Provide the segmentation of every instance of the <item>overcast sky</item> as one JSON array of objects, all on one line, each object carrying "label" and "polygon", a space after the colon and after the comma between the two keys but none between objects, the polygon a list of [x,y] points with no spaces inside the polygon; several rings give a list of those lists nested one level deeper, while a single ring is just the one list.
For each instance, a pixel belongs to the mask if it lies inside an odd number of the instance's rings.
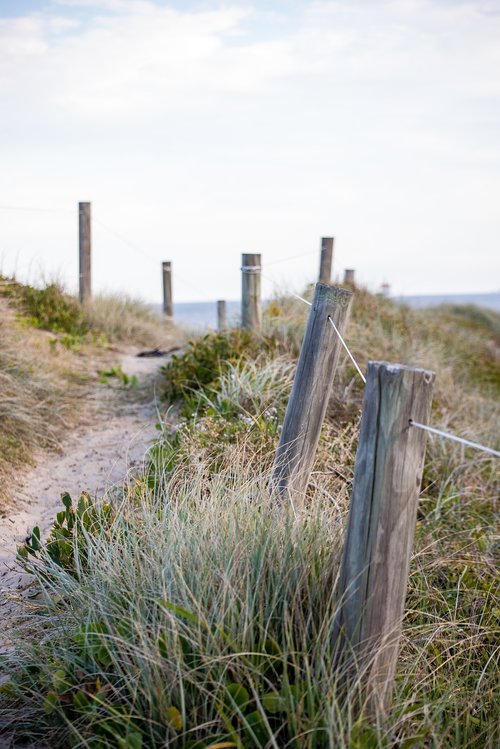
[{"label": "overcast sky", "polygon": [[[241,252],[262,252],[267,295],[273,282],[298,289],[318,275],[320,236],[336,236],[335,272],[354,267],[360,280],[375,290],[387,280],[395,293],[441,293],[490,291],[500,289],[500,0],[343,0],[316,2],[301,0],[185,0],[0,0],[0,266],[22,277],[57,274],[74,288],[77,274],[77,202],[90,200],[93,212],[94,289],[121,290],[152,301],[161,301],[161,260],[173,260],[176,301],[239,297]],[[48,210],[11,210],[5,206]]]}]

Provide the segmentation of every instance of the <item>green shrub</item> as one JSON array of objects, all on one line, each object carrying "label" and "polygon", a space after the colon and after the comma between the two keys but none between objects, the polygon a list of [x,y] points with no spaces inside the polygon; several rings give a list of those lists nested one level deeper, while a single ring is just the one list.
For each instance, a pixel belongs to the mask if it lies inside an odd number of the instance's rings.
[{"label": "green shrub", "polygon": [[170,402],[181,401],[183,413],[190,413],[200,405],[199,393],[209,393],[214,386],[219,376],[231,366],[243,360],[255,358],[262,352],[270,353],[275,351],[277,346],[275,339],[271,337],[256,337],[246,330],[237,329],[224,333],[210,333],[201,338],[189,341],[187,348],[182,354],[174,356],[162,369],[164,378],[163,397]]},{"label": "green shrub", "polygon": [[28,322],[35,327],[57,333],[62,333],[72,336],[82,336],[89,332],[90,327],[85,318],[84,313],[77,300],[66,294],[58,284],[52,283],[43,288],[37,288],[27,285],[15,284],[10,287],[9,295],[13,297],[16,304],[27,318]]}]

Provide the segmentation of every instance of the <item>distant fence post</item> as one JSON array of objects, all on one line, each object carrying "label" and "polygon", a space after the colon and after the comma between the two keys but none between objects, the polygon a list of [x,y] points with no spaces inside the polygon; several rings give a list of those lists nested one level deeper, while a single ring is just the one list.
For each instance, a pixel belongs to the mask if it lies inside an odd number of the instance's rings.
[{"label": "distant fence post", "polygon": [[89,301],[91,297],[91,202],[79,202],[79,301],[83,304]]},{"label": "distant fence post", "polygon": [[164,261],[162,264],[163,294],[163,310],[165,315],[169,317],[173,317],[172,281],[172,263],[169,261]]},{"label": "distant fence post", "polygon": [[323,237],[321,240],[321,250],[320,263],[319,282],[330,284],[332,275],[334,239],[333,237]]},{"label": "distant fence post", "polygon": [[351,291],[321,283],[317,283],[292,389],[286,412],[274,463],[272,486],[282,498],[290,491],[293,495],[304,495],[312,468],[322,426],[342,345],[328,318],[332,319],[342,335],[347,323],[352,297]]},{"label": "distant fence post", "polygon": [[345,269],[344,274],[344,283],[346,284],[355,285],[355,269]]},{"label": "distant fence post", "polygon": [[261,254],[242,254],[242,290],[241,323],[243,328],[257,332],[261,330],[262,321],[261,298]]},{"label": "distant fence post", "polygon": [[378,708],[384,712],[390,708],[404,605],[425,453],[425,432],[410,426],[409,419],[427,423],[430,412],[434,379],[434,373],[425,370],[380,362],[369,362],[350,511],[340,575],[338,595],[340,608],[334,631],[334,642],[344,666],[354,656],[371,711]]},{"label": "distant fence post", "polygon": [[226,300],[217,300],[217,329],[221,332],[227,329],[227,319]]}]

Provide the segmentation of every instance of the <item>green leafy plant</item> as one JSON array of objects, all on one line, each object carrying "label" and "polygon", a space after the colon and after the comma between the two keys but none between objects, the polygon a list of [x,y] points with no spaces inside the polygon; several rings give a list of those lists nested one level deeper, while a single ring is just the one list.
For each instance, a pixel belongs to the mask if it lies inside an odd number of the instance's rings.
[{"label": "green leafy plant", "polygon": [[18,550],[18,557],[30,570],[30,562],[46,557],[73,575],[77,575],[79,570],[87,568],[88,560],[89,537],[108,529],[112,526],[115,513],[110,504],[106,503],[96,504],[86,492],[81,495],[75,507],[69,494],[65,493],[62,497],[63,510],[58,512],[46,542],[42,544],[39,526],[34,527],[28,539]]},{"label": "green leafy plant", "polygon": [[110,379],[116,379],[122,384],[127,387],[137,387],[139,383],[138,379],[136,375],[127,375],[123,370],[121,365],[117,365],[110,368],[101,370],[99,373],[99,382],[103,384],[109,383]]}]

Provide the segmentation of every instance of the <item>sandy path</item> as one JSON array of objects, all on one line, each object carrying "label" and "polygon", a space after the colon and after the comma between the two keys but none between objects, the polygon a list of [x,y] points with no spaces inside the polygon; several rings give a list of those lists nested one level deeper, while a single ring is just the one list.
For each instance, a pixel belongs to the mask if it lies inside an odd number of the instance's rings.
[{"label": "sandy path", "polygon": [[83,490],[93,495],[100,494],[122,483],[128,472],[139,465],[147,448],[156,437],[154,403],[152,399],[154,374],[165,360],[152,358],[139,358],[130,354],[122,357],[122,368],[128,374],[137,374],[140,384],[147,386],[152,398],[127,397],[121,389],[108,386],[96,386],[89,395],[89,409],[93,415],[92,424],[75,432],[68,438],[62,454],[39,454],[36,467],[19,473],[18,488],[12,510],[5,516],[0,518],[0,620],[4,625],[0,633],[0,651],[8,647],[8,640],[4,633],[5,625],[19,606],[19,598],[27,584],[27,577],[15,566],[16,547],[21,544],[33,527],[39,525],[43,535],[49,530],[56,513],[61,509],[61,493],[68,492],[75,500]]}]

